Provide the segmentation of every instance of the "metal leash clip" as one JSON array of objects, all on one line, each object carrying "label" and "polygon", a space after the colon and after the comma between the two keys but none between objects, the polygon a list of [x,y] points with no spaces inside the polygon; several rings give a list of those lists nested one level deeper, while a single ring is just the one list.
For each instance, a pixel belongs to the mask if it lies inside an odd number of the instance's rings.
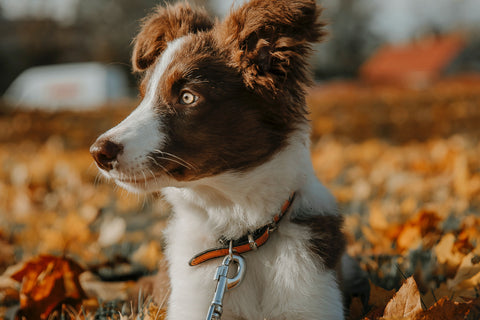
[{"label": "metal leash clip", "polygon": [[[236,255],[232,253],[231,244],[230,242],[230,253],[224,259],[221,265],[217,267],[216,272],[214,279],[217,283],[217,285],[213,299],[209,308],[206,320],[220,320],[223,312],[223,299],[226,292],[227,291],[239,285],[243,278],[245,273],[246,267],[245,261],[240,255]],[[232,265],[233,261],[237,266],[237,271],[236,275],[232,278],[228,278],[228,273],[229,269]]]}]

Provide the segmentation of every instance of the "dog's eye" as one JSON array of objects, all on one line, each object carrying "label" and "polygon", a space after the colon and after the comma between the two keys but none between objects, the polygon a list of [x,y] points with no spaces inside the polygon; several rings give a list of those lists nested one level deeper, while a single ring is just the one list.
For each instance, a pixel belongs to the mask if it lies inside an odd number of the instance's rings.
[{"label": "dog's eye", "polygon": [[198,99],[199,98],[190,92],[183,92],[181,96],[180,103],[185,105],[189,105],[197,101]]}]

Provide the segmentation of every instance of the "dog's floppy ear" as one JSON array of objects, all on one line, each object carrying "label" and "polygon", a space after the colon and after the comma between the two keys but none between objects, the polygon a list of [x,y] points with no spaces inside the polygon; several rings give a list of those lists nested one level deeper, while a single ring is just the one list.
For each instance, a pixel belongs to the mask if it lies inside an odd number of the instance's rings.
[{"label": "dog's floppy ear", "polygon": [[171,4],[164,7],[159,6],[155,8],[154,12],[145,18],[142,24],[141,30],[134,40],[134,47],[132,57],[132,64],[134,72],[144,71],[153,63],[166,47],[168,42],[185,35],[196,32],[209,30],[213,27],[213,23],[204,9],[194,9],[186,3],[179,3],[173,6]]},{"label": "dog's floppy ear", "polygon": [[317,20],[320,14],[320,10],[317,6],[315,0],[252,0],[230,14],[223,23],[220,30],[219,38],[230,51],[231,58],[242,73],[246,85],[253,89],[266,90],[276,93],[286,86],[294,86],[293,91],[309,82],[309,77],[306,71],[308,53],[311,51],[311,43],[319,41],[324,34],[322,29],[324,24]]}]

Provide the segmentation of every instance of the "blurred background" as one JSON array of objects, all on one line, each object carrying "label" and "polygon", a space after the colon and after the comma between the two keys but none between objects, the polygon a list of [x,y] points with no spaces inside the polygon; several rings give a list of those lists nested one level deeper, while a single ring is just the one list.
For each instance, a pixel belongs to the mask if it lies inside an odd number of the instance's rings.
[{"label": "blurred background", "polygon": [[[322,0],[323,19],[328,22],[328,38],[316,47],[311,63],[316,85],[309,91],[312,126],[312,158],[319,177],[337,198],[345,215],[350,253],[358,259],[374,281],[388,288],[397,287],[403,275],[415,274],[424,291],[437,286],[456,270],[452,260],[438,270],[438,254],[433,250],[444,234],[452,233],[458,238],[462,231],[480,226],[480,0]],[[135,107],[138,101],[135,76],[130,68],[131,40],[139,29],[139,22],[159,0],[0,0],[0,272],[35,255],[46,253],[71,256],[98,279],[111,281],[136,280],[155,271],[162,256],[162,232],[170,208],[156,196],[130,195],[100,178],[87,150],[98,135],[117,123]],[[220,17],[243,1],[209,0],[190,0]],[[452,248],[464,256],[476,247],[477,235],[474,231]],[[9,304],[0,298],[0,314]],[[109,290],[122,295],[123,290]]]},{"label": "blurred background", "polygon": [[[452,73],[479,70],[478,56],[480,21],[478,0],[425,0],[420,3],[413,0],[391,0],[387,2],[379,0],[326,0],[320,2],[325,8],[323,16],[329,23],[329,39],[320,45],[312,62],[318,80],[336,78],[355,78],[364,63],[386,45],[421,45],[436,38],[450,38],[454,36],[462,38],[463,43],[434,54],[448,55],[437,68],[445,72]],[[98,62],[119,67],[129,76],[130,41],[138,30],[138,21],[159,1],[143,0],[134,2],[123,0],[112,1],[76,0],[0,0],[1,57],[0,95],[4,93],[14,79],[27,69],[35,66],[77,62]],[[232,0],[196,0],[191,2],[207,7],[209,11],[220,17],[226,14],[232,5]],[[124,94],[134,95],[134,81],[128,76],[128,89]],[[429,52],[437,51],[433,46]],[[238,0],[235,5],[243,2]]]}]

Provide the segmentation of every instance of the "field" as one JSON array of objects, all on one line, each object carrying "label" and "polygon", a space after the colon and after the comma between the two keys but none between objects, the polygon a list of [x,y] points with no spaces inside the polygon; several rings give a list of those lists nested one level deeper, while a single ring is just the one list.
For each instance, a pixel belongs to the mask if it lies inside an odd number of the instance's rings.
[{"label": "field", "polygon": [[[480,311],[480,184],[480,78],[471,76],[444,80],[424,89],[369,87],[354,83],[331,83],[319,85],[311,90],[308,100],[311,109],[312,131],[312,158],[318,176],[335,195],[346,218],[345,230],[348,240],[348,251],[370,277],[369,290],[351,298],[350,319],[480,319]],[[143,196],[130,195],[100,178],[88,152],[89,146],[98,135],[118,122],[133,109],[134,102],[95,111],[47,113],[0,109],[0,258],[0,318],[49,319],[107,319],[134,318],[137,314],[146,319],[162,319],[165,307],[162,301],[168,287],[151,289],[150,277],[164,277],[165,269],[157,266],[163,257],[162,232],[169,214],[169,206],[155,195]],[[150,303],[152,296],[158,303]]]}]

